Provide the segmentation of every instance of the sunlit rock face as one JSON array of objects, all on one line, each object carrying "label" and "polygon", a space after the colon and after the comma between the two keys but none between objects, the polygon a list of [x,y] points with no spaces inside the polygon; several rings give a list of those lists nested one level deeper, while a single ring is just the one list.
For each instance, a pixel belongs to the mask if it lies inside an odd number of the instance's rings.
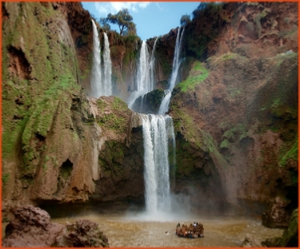
[{"label": "sunlit rock face", "polygon": [[[241,5],[225,4],[219,15],[212,16],[208,10],[201,10],[194,21],[186,26],[182,54],[186,58],[181,70],[182,81],[174,89],[172,96],[169,115],[173,117],[177,143],[176,160],[177,164],[176,191],[191,194],[191,200],[198,203],[199,207],[215,200],[220,204],[208,206],[224,209],[229,206],[218,202],[223,198],[231,204],[231,210],[238,210],[238,206],[246,207],[249,200],[267,203],[278,195],[286,196],[290,200],[289,209],[297,206],[297,129],[297,76],[297,40],[296,35],[298,31],[293,4],[278,6],[271,4],[254,6],[245,3]],[[262,30],[254,29],[250,32],[251,27],[255,25],[252,17],[267,14],[259,20]],[[284,10],[291,14],[291,22],[288,26],[284,21]],[[214,38],[207,35],[213,26],[219,31]],[[285,29],[291,32],[281,40],[279,35]],[[281,16],[281,22],[274,21],[275,15]],[[232,32],[229,24],[237,29],[236,33]],[[237,7],[236,15],[232,15],[232,10]],[[201,63],[194,58],[201,59]]]}]

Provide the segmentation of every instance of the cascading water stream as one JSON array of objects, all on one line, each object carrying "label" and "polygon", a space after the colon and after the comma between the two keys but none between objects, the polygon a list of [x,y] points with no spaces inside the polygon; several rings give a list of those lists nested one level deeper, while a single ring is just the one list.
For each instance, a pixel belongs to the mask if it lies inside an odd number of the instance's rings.
[{"label": "cascading water stream", "polygon": [[128,104],[129,108],[133,108],[132,107],[137,98],[153,90],[153,88],[151,84],[150,85],[149,59],[149,55],[148,51],[147,44],[144,40],[142,44],[140,51],[140,55],[139,60],[137,74],[136,79],[135,90],[131,95],[128,100]]},{"label": "cascading water stream", "polygon": [[183,35],[184,31],[184,27],[181,33],[181,26],[178,30],[176,40],[174,55],[172,68],[172,72],[171,76],[168,90],[165,91],[165,96],[160,106],[158,113],[159,114],[163,115],[164,114],[168,111],[169,107],[170,100],[171,98],[171,94],[175,86],[178,74],[178,71],[181,63],[180,60],[180,51]]},{"label": "cascading water stream", "polygon": [[160,213],[164,213],[169,212],[171,207],[170,186],[170,179],[169,174],[170,170],[169,161],[168,139],[175,141],[173,124],[171,116],[154,115],[152,114],[145,115],[141,114],[143,121],[144,153],[144,162],[145,166],[144,173],[146,210],[148,215],[154,218]]},{"label": "cascading water stream", "polygon": [[[144,173],[146,214],[148,219],[159,219],[171,211],[171,197],[170,188],[171,184],[170,175],[174,178],[175,174],[175,136],[174,132],[173,121],[169,115],[139,114],[142,120],[143,126],[144,150]],[[155,51],[158,38],[157,38],[154,43],[150,59],[148,51],[147,44],[144,40],[141,46],[138,67],[135,84],[135,90],[131,95],[127,101],[129,108],[133,108],[139,110],[144,110],[142,109],[144,95],[153,90],[155,83],[154,77],[155,71]],[[173,62],[172,79],[171,85],[169,89],[170,95],[176,81],[179,65],[179,51],[181,44],[181,38],[178,33],[176,43],[176,48],[174,54],[175,58]],[[172,170],[170,168],[169,156],[171,158]],[[135,103],[139,97],[141,98],[140,102]],[[169,99],[164,99],[164,101],[169,101]]]},{"label": "cascading water stream", "polygon": [[150,81],[152,90],[154,89],[155,83],[155,54],[156,46],[158,39],[157,37],[154,43],[150,59]]},{"label": "cascading water stream", "polygon": [[101,64],[100,47],[100,43],[97,28],[93,20],[90,21],[92,21],[93,31],[93,62],[91,78],[90,85],[91,87],[89,95],[91,97],[97,98],[101,96]]},{"label": "cascading water stream", "polygon": [[[143,121],[144,153],[144,164],[145,194],[146,207],[147,215],[155,219],[158,214],[170,212],[171,208],[170,179],[169,147],[172,147],[172,164],[175,165],[175,138],[172,118],[169,115],[140,114]],[[111,76],[111,62],[109,44],[108,38],[106,33],[104,33],[103,65],[103,73],[101,76],[101,66],[100,43],[96,26],[92,19],[94,36],[94,50],[93,67],[91,81],[91,90],[90,95],[95,98],[112,95]],[[135,90],[127,101],[131,109],[137,98],[141,97],[141,105],[139,109],[142,110],[143,101],[144,95],[153,90],[155,83],[154,77],[155,75],[155,50],[158,37],[154,43],[150,59],[148,51],[147,44],[144,40],[141,46],[135,85]],[[169,92],[163,100],[161,106],[163,108],[159,113],[165,114],[168,107],[172,91],[175,85],[180,64],[179,59],[179,54],[181,45],[183,30],[180,35],[181,28],[179,29],[176,39],[176,44],[175,48]]]},{"label": "cascading water stream", "polygon": [[106,33],[104,31],[104,42],[103,61],[104,65],[103,66],[103,71],[102,90],[102,95],[107,96],[113,95],[112,94],[112,84],[111,80],[112,72],[112,66],[110,54],[110,46],[108,38]]},{"label": "cascading water stream", "polygon": [[146,93],[152,90],[152,88],[150,84],[149,83],[149,55],[148,51],[147,44],[144,40],[142,43],[140,54],[139,62],[139,66],[137,76],[137,91],[140,92],[146,92]]}]

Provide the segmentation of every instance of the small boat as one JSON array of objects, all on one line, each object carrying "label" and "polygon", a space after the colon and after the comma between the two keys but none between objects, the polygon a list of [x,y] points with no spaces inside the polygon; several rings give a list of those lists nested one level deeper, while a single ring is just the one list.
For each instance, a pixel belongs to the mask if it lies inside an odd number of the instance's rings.
[{"label": "small boat", "polygon": [[203,224],[196,222],[193,223],[195,224],[190,224],[190,226],[184,225],[184,223],[181,227],[179,222],[177,225],[176,230],[176,235],[180,237],[191,238],[203,238],[204,236],[204,229]]}]

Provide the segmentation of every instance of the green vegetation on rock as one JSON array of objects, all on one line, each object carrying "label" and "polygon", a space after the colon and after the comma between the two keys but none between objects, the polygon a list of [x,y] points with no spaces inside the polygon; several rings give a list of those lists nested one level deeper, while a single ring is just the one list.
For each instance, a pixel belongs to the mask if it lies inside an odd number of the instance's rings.
[{"label": "green vegetation on rock", "polygon": [[226,139],[222,141],[220,145],[220,148],[223,149],[227,149],[231,146],[229,144],[231,143]]},{"label": "green vegetation on rock", "polygon": [[2,184],[5,185],[7,184],[9,177],[9,173],[6,173],[2,175]]},{"label": "green vegetation on rock", "polygon": [[126,103],[127,102],[125,102],[119,98],[118,97],[114,97],[114,102],[113,100],[112,108],[119,111],[128,111],[128,107]]},{"label": "green vegetation on rock", "polygon": [[231,124],[230,126],[232,127],[228,129],[223,133],[222,138],[225,139],[229,140],[229,141],[233,142],[237,140],[239,141],[243,139],[243,138],[247,136],[247,134],[245,124],[239,123],[236,125],[233,126],[233,128]]},{"label": "green vegetation on rock", "polygon": [[267,240],[262,242],[262,245],[268,247],[298,247],[298,208],[292,212],[292,213],[288,226],[284,231],[282,236],[268,239]]},{"label": "green vegetation on rock", "polygon": [[248,60],[248,58],[237,53],[234,53],[228,52],[218,56],[212,56],[207,59],[208,64],[213,67],[222,63],[226,62],[227,60],[231,60],[240,61],[240,63],[246,63]]},{"label": "green vegetation on rock", "polygon": [[298,139],[296,139],[292,147],[280,158],[279,164],[282,168],[283,167],[287,164],[288,159],[289,160],[297,161],[298,159]]},{"label": "green vegetation on rock", "polygon": [[107,103],[104,99],[101,99],[101,98],[97,100],[97,105],[99,109],[101,112],[97,118],[97,123],[102,127],[106,127],[104,128],[112,130],[120,134],[127,133],[127,129],[128,121],[127,121],[130,110],[128,108],[127,104],[122,100],[117,97],[113,97],[113,101],[111,104]]},{"label": "green vegetation on rock", "polygon": [[203,66],[201,62],[197,61],[198,62],[194,62],[194,64],[191,70],[187,79],[176,86],[177,87],[183,92],[192,91],[193,91],[196,86],[197,85],[204,81],[208,76],[209,75],[209,71]]},{"label": "green vegetation on rock", "polygon": [[284,232],[282,237],[282,241],[281,246],[286,247],[294,247],[298,246],[298,208],[294,210],[291,216],[288,227]]},{"label": "green vegetation on rock", "polygon": [[71,35],[62,27],[68,23],[53,8],[51,4],[46,7],[39,3],[4,3],[4,7],[10,14],[10,20],[3,23],[3,31],[7,34],[3,40],[2,52],[3,56],[3,115],[7,118],[3,119],[3,141],[4,145],[3,158],[12,159],[17,155],[21,157],[21,164],[22,174],[34,176],[37,164],[47,162],[42,159],[46,150],[45,141],[48,134],[52,127],[54,119],[60,114],[66,119],[71,116],[71,109],[72,95],[78,94],[80,90],[77,80],[78,66],[76,59],[76,55]]},{"label": "green vegetation on rock", "polygon": [[114,114],[107,114],[98,119],[98,124],[101,126],[103,126],[107,128],[112,129],[120,133],[124,132],[123,131],[123,129],[122,129],[126,120],[125,119]]}]

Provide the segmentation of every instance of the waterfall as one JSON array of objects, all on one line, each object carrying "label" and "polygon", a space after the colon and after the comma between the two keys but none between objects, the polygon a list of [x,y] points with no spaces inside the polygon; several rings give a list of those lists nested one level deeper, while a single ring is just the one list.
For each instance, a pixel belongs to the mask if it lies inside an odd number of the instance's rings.
[{"label": "waterfall", "polygon": [[101,64],[100,47],[100,43],[97,28],[93,20],[92,19],[93,33],[93,62],[91,79],[90,83],[91,87],[89,96],[97,98],[101,96]]},{"label": "waterfall", "polygon": [[131,109],[136,99],[141,96],[144,95],[149,92],[153,89],[150,83],[149,70],[149,55],[148,51],[147,44],[144,40],[142,44],[140,51],[140,55],[139,60],[137,74],[136,79],[135,90],[131,95],[128,100],[128,105]]},{"label": "waterfall", "polygon": [[98,98],[101,96],[108,96],[112,95],[112,84],[111,80],[112,70],[112,65],[111,61],[109,43],[108,38],[106,33],[104,33],[104,42],[103,59],[102,64],[103,62],[103,72],[101,76],[101,49],[100,45],[99,36],[95,22],[92,19],[93,33],[93,62],[91,78],[90,85],[91,86],[89,96],[96,98]]},{"label": "waterfall", "polygon": [[[175,178],[175,167],[176,163],[175,156],[176,147],[173,120],[169,115],[139,114],[143,122],[144,154],[144,172],[146,213],[147,217],[153,219],[164,217],[171,211],[171,195],[170,190],[172,182]],[[134,109],[142,110],[144,95],[153,90],[155,85],[155,51],[158,38],[157,38],[154,43],[150,58],[149,55],[146,42],[144,40],[141,47],[136,78],[135,90],[131,95],[128,101],[130,109],[134,105]],[[176,56],[178,55],[177,61],[172,63],[178,68],[172,71],[178,71],[179,65],[179,57],[178,52],[180,48],[179,40],[176,43]],[[168,110],[168,106],[170,98],[165,98],[163,104]],[[140,102],[135,104],[134,103],[138,97],[142,98]],[[171,95],[171,90],[169,90],[169,95]],[[171,163],[168,161],[170,157]]]},{"label": "waterfall", "polygon": [[[166,121],[167,133],[168,141],[169,145],[168,148],[172,147],[171,148],[171,155],[172,155],[171,157],[169,152],[169,158],[172,158],[172,161],[169,162],[170,171],[169,175],[170,181],[170,185],[171,189],[174,189],[175,187],[175,182],[176,164],[176,141],[175,136],[173,123],[173,119],[169,116],[167,115]],[[173,200],[172,205],[174,202]]]},{"label": "waterfall", "polygon": [[153,90],[155,86],[155,77],[154,79],[155,73],[155,54],[156,44],[158,39],[157,37],[154,43],[150,59],[150,79],[151,87],[152,89],[150,90]]},{"label": "waterfall", "polygon": [[161,115],[165,114],[168,110],[171,97],[171,93],[172,94],[170,90],[165,90],[165,95],[162,101],[158,111],[158,114]]},{"label": "waterfall", "polygon": [[181,28],[182,27],[180,27],[177,34],[175,48],[173,61],[171,78],[170,83],[169,90],[172,91],[175,86],[175,85],[177,78],[178,72],[180,65],[181,64],[179,59],[180,57],[180,52],[182,41],[184,31],[184,27],[183,29],[181,33],[180,34]]},{"label": "waterfall", "polygon": [[147,114],[149,115],[141,115],[143,120],[144,151],[144,161],[145,167],[144,171],[145,187],[145,192],[146,210],[149,215],[154,215],[160,212],[166,212],[170,211],[171,205],[170,189],[169,170],[169,158],[168,139],[175,141],[174,131],[172,119],[170,116]]},{"label": "waterfall", "polygon": [[107,96],[113,95],[112,94],[112,85],[111,80],[112,70],[112,66],[110,54],[109,41],[106,33],[104,31],[104,42],[103,61],[103,72],[102,91],[102,95]]},{"label": "waterfall", "polygon": [[166,93],[164,98],[159,109],[158,114],[164,114],[168,111],[171,95],[172,91],[175,86],[178,74],[178,71],[181,63],[180,62],[180,51],[183,35],[184,31],[184,27],[181,33],[180,30],[181,32],[181,26],[178,30],[177,34],[173,61],[171,79],[170,77],[169,87],[167,91],[166,89]]},{"label": "waterfall", "polygon": [[138,71],[137,76],[137,91],[140,92],[146,93],[152,90],[152,89],[149,83],[149,55],[148,51],[147,44],[144,40],[142,43],[140,54]]}]

